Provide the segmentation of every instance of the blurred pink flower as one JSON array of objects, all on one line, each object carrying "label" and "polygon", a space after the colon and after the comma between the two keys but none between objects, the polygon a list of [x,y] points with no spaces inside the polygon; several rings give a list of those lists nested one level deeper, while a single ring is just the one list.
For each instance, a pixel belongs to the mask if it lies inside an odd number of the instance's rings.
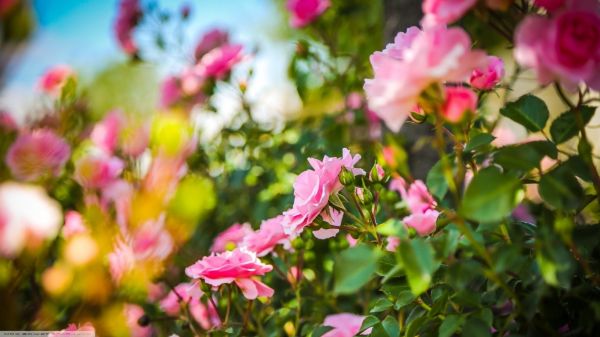
[{"label": "blurred pink flower", "polygon": [[295,28],[299,28],[303,27],[307,25],[313,21],[330,7],[330,0],[288,0],[286,7],[291,15],[290,22],[291,26]]},{"label": "blurred pink flower", "polygon": [[[357,315],[349,313],[340,313],[327,316],[323,322],[323,326],[328,326],[334,328],[323,335],[321,337],[352,337],[358,334],[365,318],[365,316]],[[360,335],[369,335],[373,329],[369,328]]]},{"label": "blurred pink flower", "polygon": [[414,228],[420,236],[424,236],[432,233],[435,231],[437,219],[440,213],[437,211],[432,209],[428,209],[423,212],[415,212],[408,216],[402,219],[404,223],[405,223],[407,227]]},{"label": "blurred pink flower", "polygon": [[282,224],[284,218],[283,214],[279,216],[263,221],[257,231],[247,234],[243,240],[241,245],[247,249],[256,253],[260,257],[267,255],[278,245],[283,245],[285,249],[290,249],[290,236],[285,233]]},{"label": "blurred pink flower", "polygon": [[263,283],[254,278],[263,275],[272,270],[272,265],[263,264],[257,257],[255,253],[249,251],[242,248],[237,248],[235,250],[217,254],[214,253],[201,259],[194,264],[186,268],[186,275],[194,279],[202,279],[208,284],[217,287],[223,284],[235,283],[240,289],[245,297],[250,300],[254,299],[260,296],[271,297],[274,291]]},{"label": "blurred pink flower", "polygon": [[403,196],[408,206],[409,210],[413,213],[421,213],[429,209],[435,208],[437,204],[435,200],[427,188],[423,181],[419,180],[415,180],[410,186],[407,191]]},{"label": "blurred pink flower", "polygon": [[62,229],[62,236],[68,239],[78,234],[87,232],[87,228],[85,227],[83,217],[79,212],[70,210],[65,213],[65,221],[64,225]]},{"label": "blurred pink flower", "polygon": [[15,120],[11,114],[7,111],[1,111],[0,109],[0,128],[5,130],[3,131],[17,131],[19,127],[18,126]]},{"label": "blurred pink flower", "polygon": [[388,237],[387,237],[385,250],[392,252],[396,252],[398,245],[399,247],[400,242],[400,238],[392,236]]},{"label": "blurred pink flower", "polygon": [[237,44],[227,44],[212,50],[203,56],[195,67],[196,73],[202,77],[214,78],[218,80],[224,79],[230,74],[232,67],[242,60],[243,56],[242,50],[244,46]]},{"label": "blurred pink flower", "polygon": [[54,238],[58,234],[62,221],[61,205],[47,196],[46,191],[39,186],[22,184],[8,181],[0,184],[0,256],[13,257],[19,254],[25,246],[34,248],[46,240]]},{"label": "blurred pink flower", "polygon": [[361,108],[363,104],[363,97],[361,93],[357,92],[352,92],[346,96],[346,106],[350,109],[356,110]]},{"label": "blurred pink flower", "polygon": [[[329,207],[321,213],[321,217],[322,217],[324,221],[333,227],[340,227],[343,219],[344,213],[331,207]],[[334,237],[338,234],[339,230],[338,228],[323,228],[316,230],[312,233],[316,238],[321,240],[330,238]]]},{"label": "blurred pink flower", "polygon": [[213,327],[216,327],[222,325],[220,319],[216,310],[210,301],[206,305],[200,301],[203,293],[200,289],[198,284],[186,283],[181,283],[168,293],[166,297],[161,300],[159,304],[161,309],[170,316],[179,316],[182,306],[189,305],[190,312],[196,321],[200,324],[203,329],[208,330]]},{"label": "blurred pink flower", "polygon": [[121,48],[126,54],[131,55],[137,53],[138,49],[133,37],[133,31],[143,14],[142,10],[140,6],[139,0],[121,0],[119,4],[119,8],[114,28],[117,40]]},{"label": "blurred pink flower", "polygon": [[364,87],[370,107],[394,131],[398,131],[417,105],[421,93],[431,85],[436,83],[453,82],[461,82],[467,79],[473,70],[486,64],[486,55],[483,51],[471,50],[472,43],[467,33],[460,28],[448,28],[441,26],[437,26],[422,31],[414,27],[409,28],[406,33],[399,33],[395,40],[394,44],[388,45],[383,52],[377,52],[371,55],[371,61],[374,71],[374,78],[365,80]]},{"label": "blurred pink flower", "polygon": [[204,55],[208,53],[212,50],[228,43],[229,41],[229,35],[226,31],[216,28],[206,31],[198,43],[195,48],[194,55],[196,60],[200,60]]},{"label": "blurred pink flower", "polygon": [[70,146],[60,137],[51,130],[47,129],[40,129],[29,132],[27,131],[21,133],[9,149],[6,156],[6,163],[14,176],[22,180],[31,181],[47,176],[54,176],[58,175],[69,158],[70,154]]},{"label": "blurred pink flower", "polygon": [[218,253],[237,248],[242,242],[244,238],[254,233],[249,223],[245,223],[241,224],[237,223],[231,226],[227,229],[219,234],[213,241],[210,251],[213,252]]},{"label": "blurred pink flower", "polygon": [[133,186],[128,182],[121,179],[117,179],[106,186],[102,188],[102,204],[106,210],[112,203],[112,205],[116,212],[116,221],[119,226],[123,230],[127,227],[127,223],[131,209],[131,202],[134,193]]},{"label": "blurred pink flower", "polygon": [[39,86],[42,91],[50,95],[55,96],[59,96],[64,85],[70,77],[74,77],[75,73],[72,68],[66,65],[56,65],[45,72],[41,77],[39,81]]},{"label": "blurred pink flower", "polygon": [[180,79],[175,76],[169,76],[162,81],[160,92],[161,92],[160,101],[160,107],[165,108],[171,107],[180,100],[183,94],[180,85]]},{"label": "blurred pink flower", "polygon": [[424,0],[422,6],[424,17],[421,22],[424,28],[437,25],[446,25],[454,22],[460,19],[470,8],[474,6],[477,0]]},{"label": "blurred pink flower", "polygon": [[[534,0],[534,5],[544,8],[549,11],[551,12],[556,10],[564,6],[566,1],[567,0]],[[577,1],[579,0],[574,0]]]},{"label": "blurred pink flower", "polygon": [[569,7],[548,18],[535,15],[528,15],[517,28],[515,35],[515,46],[514,55],[518,63],[525,67],[533,68],[537,75],[539,83],[548,84],[555,80],[560,82],[567,88],[574,91],[581,82],[586,83],[591,89],[600,90],[600,11],[598,2],[590,0],[571,1]]},{"label": "blurred pink flower", "polygon": [[94,151],[86,154],[75,162],[75,169],[74,176],[76,181],[82,186],[86,188],[103,188],[107,186],[118,178],[124,168],[124,164],[119,158],[111,156],[103,151]]},{"label": "blurred pink flower", "polygon": [[120,130],[124,126],[125,120],[122,111],[118,110],[113,110],[106,115],[103,119],[94,126],[90,135],[90,139],[95,146],[109,154],[112,154],[118,144]]},{"label": "blurred pink flower", "polygon": [[477,109],[477,95],[471,89],[464,87],[444,87],[444,93],[445,99],[441,109],[441,114],[444,119],[452,123],[457,123],[463,120],[466,115],[475,113]]},{"label": "blurred pink flower", "polygon": [[120,138],[121,144],[121,149],[123,154],[134,157],[138,157],[147,149],[149,142],[149,129],[148,125],[142,122],[135,123],[129,120],[129,124],[124,127],[121,131]]},{"label": "blurred pink flower", "polygon": [[121,239],[118,239],[114,247],[112,252],[108,254],[109,268],[110,273],[112,278],[114,282],[118,284],[129,271],[133,270],[135,263],[135,256],[132,248]]},{"label": "blurred pink flower", "polygon": [[469,82],[472,87],[476,89],[484,90],[488,90],[493,88],[501,81],[505,71],[504,68],[504,63],[501,58],[494,56],[488,56],[487,59],[488,63],[486,67],[478,68],[473,71],[470,78]]},{"label": "blurred pink flower", "polygon": [[150,325],[146,326],[142,326],[138,323],[140,318],[145,315],[144,309],[141,306],[133,304],[124,304],[124,313],[131,337],[150,337],[154,335],[154,328]]},{"label": "blurred pink flower", "polygon": [[164,229],[164,215],[160,219],[153,221],[153,220],[145,222],[142,226],[134,231],[131,237],[131,244],[136,260],[149,260],[147,259],[163,260],[167,258],[172,251],[174,245],[173,240],[168,231]]}]

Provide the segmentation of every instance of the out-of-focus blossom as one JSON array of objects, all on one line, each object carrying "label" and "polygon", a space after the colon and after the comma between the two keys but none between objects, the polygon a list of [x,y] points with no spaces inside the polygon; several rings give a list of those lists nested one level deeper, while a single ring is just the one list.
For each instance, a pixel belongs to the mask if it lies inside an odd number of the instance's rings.
[{"label": "out-of-focus blossom", "polygon": [[[340,227],[341,225],[344,213],[331,207],[329,207],[321,213],[321,217],[322,217],[324,221],[333,227]],[[323,228],[313,232],[313,235],[318,239],[327,239],[336,236],[339,231],[339,228]]]},{"label": "out-of-focus blossom", "polygon": [[180,81],[178,77],[174,76],[170,76],[163,80],[161,85],[160,94],[160,106],[163,108],[167,108],[175,104],[181,99],[182,95],[182,91],[180,85]]},{"label": "out-of-focus blossom", "polygon": [[505,71],[504,67],[504,63],[501,58],[494,56],[488,56],[487,59],[488,63],[486,67],[474,69],[472,73],[469,82],[472,87],[476,89],[483,90],[487,90],[491,89],[497,85],[501,81]]},{"label": "out-of-focus blossom", "polygon": [[227,77],[230,74],[232,67],[242,60],[243,56],[242,50],[244,46],[237,44],[226,44],[211,51],[204,55],[196,66],[195,71],[203,77],[215,78],[216,79],[221,80]]},{"label": "out-of-focus blossom", "polygon": [[125,304],[123,310],[127,325],[129,329],[130,335],[133,337],[150,337],[154,335],[154,330],[152,326],[143,326],[139,324],[139,319],[145,315],[144,309],[141,306],[133,304]]},{"label": "out-of-focus blossom", "polygon": [[283,245],[285,249],[290,249],[290,236],[285,233],[282,224],[284,219],[283,215],[278,215],[280,216],[263,221],[257,231],[246,234],[241,245],[247,249],[256,253],[260,257],[267,255],[278,245]]},{"label": "out-of-focus blossom", "polygon": [[174,244],[171,235],[164,228],[164,216],[155,221],[151,220],[146,222],[139,228],[134,231],[131,240],[131,245],[136,259],[142,260],[149,259],[164,260],[172,252]]},{"label": "out-of-focus blossom", "polygon": [[55,134],[52,130],[46,129],[40,129],[29,132],[25,132],[21,133],[9,149],[6,156],[6,163],[14,176],[22,180],[29,181],[36,180],[45,176],[54,176],[58,175],[69,158],[70,152],[70,146],[60,137]]},{"label": "out-of-focus blossom", "polygon": [[99,148],[110,154],[112,154],[118,143],[119,137],[119,133],[125,122],[121,111],[116,110],[108,113],[104,118],[104,119],[95,125],[91,133],[90,138],[94,145]]},{"label": "out-of-focus blossom", "polygon": [[419,102],[419,98],[424,91],[437,83],[452,82],[463,82],[471,75],[472,71],[486,64],[486,55],[483,51],[471,50],[472,43],[467,33],[460,28],[447,28],[441,25],[421,31],[415,27],[409,28],[406,33],[398,33],[394,43],[387,46],[383,52],[375,52],[370,58],[374,73],[374,79],[366,79],[364,87],[370,107],[376,112],[393,131],[398,131],[411,112],[416,110]]},{"label": "out-of-focus blossom", "polygon": [[421,24],[425,27],[439,25],[446,25],[454,22],[461,18],[470,8],[474,6],[477,0],[424,0],[422,6],[424,17]]},{"label": "out-of-focus blossom", "polygon": [[329,0],[288,0],[286,7],[291,15],[290,22],[291,26],[295,28],[299,28],[303,27],[307,25],[313,21],[329,8],[331,4]]},{"label": "out-of-focus blossom", "polygon": [[534,69],[541,84],[548,84],[556,80],[570,90],[575,90],[580,83],[586,83],[591,89],[600,90],[600,4],[593,0],[581,0],[569,2],[570,7],[557,13],[551,17],[545,17],[534,15],[527,16],[516,29],[514,54],[517,62],[523,66]]},{"label": "out-of-focus blossom", "polygon": [[420,236],[424,236],[432,233],[435,231],[437,218],[439,217],[439,212],[432,209],[428,209],[423,212],[416,212],[402,219],[407,227],[415,229]]},{"label": "out-of-focus blossom", "polygon": [[358,239],[355,239],[352,235],[348,234],[346,235],[346,239],[350,247],[354,247],[358,243]]},{"label": "out-of-focus blossom", "polygon": [[181,283],[168,293],[166,297],[160,301],[159,305],[164,312],[171,316],[176,316],[180,314],[182,306],[189,305],[190,312],[196,321],[200,324],[203,329],[207,330],[213,327],[220,326],[221,322],[216,310],[210,301],[206,305],[200,301],[203,293],[199,288],[199,284],[185,283]]},{"label": "out-of-focus blossom", "polygon": [[138,52],[138,48],[133,38],[133,30],[138,23],[143,13],[138,0],[121,0],[119,4],[119,8],[114,28],[117,40],[121,48],[127,55],[132,55]]},{"label": "out-of-focus blossom", "polygon": [[64,250],[64,255],[66,260],[70,263],[75,266],[82,266],[87,264],[94,260],[98,256],[99,250],[98,244],[96,242],[89,234],[80,234],[70,238],[67,243]]},{"label": "out-of-focus blossom", "polygon": [[[564,6],[566,2],[566,0],[534,0],[534,4],[539,7],[543,8],[551,12],[556,10]],[[579,0],[574,0],[577,1]]]},{"label": "out-of-focus blossom", "polygon": [[212,50],[228,43],[229,41],[229,36],[228,32],[217,28],[214,28],[205,33],[202,37],[198,43],[195,48],[194,55],[196,60],[200,60],[204,55],[208,53]]},{"label": "out-of-focus blossom", "polygon": [[133,122],[129,122],[121,131],[120,137],[121,149],[124,154],[134,157],[138,157],[147,149],[149,142],[149,130],[148,125],[140,122],[137,123]]},{"label": "out-of-focus blossom", "polygon": [[103,151],[93,151],[86,154],[76,161],[74,176],[76,181],[85,188],[102,188],[107,186],[112,182],[116,180],[121,173],[124,167],[123,161],[116,157],[110,155]]},{"label": "out-of-focus blossom", "polygon": [[227,229],[219,234],[214,240],[210,250],[212,252],[218,253],[234,249],[238,247],[242,242],[244,238],[252,234],[253,232],[252,228],[249,223],[245,223],[241,224],[237,223],[231,226]]},{"label": "out-of-focus blossom", "polygon": [[477,95],[471,89],[464,87],[445,87],[444,92],[445,99],[441,109],[441,114],[444,119],[452,123],[457,123],[463,120],[466,115],[474,113],[477,108]]},{"label": "out-of-focus blossom", "polygon": [[67,211],[65,214],[65,221],[64,225],[62,229],[62,233],[63,237],[67,238],[72,238],[73,236],[87,232],[87,228],[84,225],[83,217],[79,212],[75,211]]},{"label": "out-of-focus blossom", "polygon": [[400,243],[400,238],[392,236],[391,236],[386,239],[386,245],[385,249],[388,251],[393,252],[395,252]]},{"label": "out-of-focus blossom", "polygon": [[18,130],[18,126],[12,115],[9,112],[5,111],[0,111],[0,128],[5,130],[6,131],[14,131]]},{"label": "out-of-focus blossom", "polygon": [[363,97],[360,93],[356,92],[351,92],[346,98],[346,106],[350,109],[356,110],[361,108],[363,104]]},{"label": "out-of-focus blossom", "polygon": [[127,273],[133,269],[135,265],[135,256],[132,248],[123,241],[119,239],[115,245],[114,250],[108,254],[109,266],[110,273],[113,280],[117,283],[119,283]]},{"label": "out-of-focus blossom", "polygon": [[[327,316],[323,322],[323,326],[333,327],[333,329],[324,334],[323,337],[352,337],[358,334],[365,318],[365,316],[357,315],[349,313],[340,313]],[[369,328],[360,335],[369,335],[373,329]]]},{"label": "out-of-focus blossom", "polygon": [[68,79],[75,76],[75,73],[72,68],[66,65],[56,65],[44,73],[41,77],[39,81],[39,86],[42,91],[50,95],[56,96],[60,95],[62,88],[66,83]]},{"label": "out-of-focus blossom", "polygon": [[61,206],[56,201],[48,197],[46,193],[41,187],[11,182],[5,182],[0,185],[0,255],[7,257],[13,257],[20,253],[24,246],[31,247],[37,246],[45,240],[53,239],[58,233],[62,222]]},{"label": "out-of-focus blossom", "polygon": [[419,235],[423,236],[431,233],[435,230],[437,219],[440,213],[435,208],[437,205],[436,201],[428,190],[425,184],[420,180],[414,181],[410,186],[401,178],[395,178],[390,183],[390,189],[398,191],[406,203],[411,214],[401,219],[407,227],[415,229]]},{"label": "out-of-focus blossom", "polygon": [[251,300],[261,296],[272,297],[274,290],[255,278],[272,270],[272,265],[263,264],[257,257],[255,253],[242,248],[231,251],[207,256],[185,269],[186,275],[194,279],[201,279],[211,286],[217,287],[223,284],[235,283],[241,290],[243,294],[247,299]]},{"label": "out-of-focus blossom", "polygon": [[112,205],[116,212],[116,221],[123,230],[126,226],[131,210],[131,203],[134,192],[133,186],[128,182],[119,178],[106,186],[102,190],[102,205],[106,208]]}]

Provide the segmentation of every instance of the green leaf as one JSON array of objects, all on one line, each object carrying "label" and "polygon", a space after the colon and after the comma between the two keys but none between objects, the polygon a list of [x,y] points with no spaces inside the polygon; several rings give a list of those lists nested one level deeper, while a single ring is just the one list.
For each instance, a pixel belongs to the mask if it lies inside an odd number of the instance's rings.
[{"label": "green leaf", "polygon": [[315,328],[310,335],[312,337],[320,337],[322,336],[333,329],[333,327],[327,326],[319,326]]},{"label": "green leaf", "polygon": [[[555,119],[552,124],[550,128],[550,134],[554,142],[558,144],[562,143],[570,139],[575,136],[579,133],[579,128],[576,120],[576,116],[573,110],[568,110],[570,111],[565,112]],[[580,108],[584,126],[586,125],[592,118],[596,109],[595,107],[584,106]]]},{"label": "green leaf", "polygon": [[519,187],[521,186],[520,181],[515,177],[511,175],[503,173],[496,167],[491,166],[480,171],[473,179],[466,190],[460,210],[461,214],[470,219],[481,222],[496,222],[501,220],[510,214],[519,201],[518,194]]},{"label": "green leaf", "polygon": [[366,317],[365,318],[362,323],[361,327],[359,331],[360,332],[362,333],[365,330],[374,326],[380,322],[380,320],[375,316],[370,315]]},{"label": "green leaf", "polygon": [[420,238],[415,238],[407,242],[402,242],[399,247],[400,255],[402,259],[408,280],[409,285],[413,294],[416,296],[426,291],[429,287],[432,280],[432,275],[440,265],[434,260],[434,251],[429,243]]},{"label": "green leaf", "polygon": [[399,293],[395,302],[394,307],[395,310],[398,310],[413,302],[416,298],[411,291],[407,290],[404,290]]},{"label": "green leaf", "polygon": [[393,316],[387,316],[382,322],[381,324],[389,337],[398,337],[400,334],[400,330],[398,322]]},{"label": "green leaf", "polygon": [[371,313],[375,313],[387,310],[393,306],[392,302],[386,298],[378,298],[375,302],[372,309],[370,311]]},{"label": "green leaf", "polygon": [[581,203],[585,195],[583,189],[576,178],[568,168],[568,167],[562,165],[543,175],[539,183],[539,193],[543,200],[551,206],[557,209],[567,209],[565,210],[576,209]]},{"label": "green leaf", "polygon": [[453,335],[456,331],[460,329],[464,322],[464,316],[454,315],[448,315],[443,321],[439,328],[438,337],[449,337]]},{"label": "green leaf", "polygon": [[527,171],[539,166],[542,159],[546,156],[555,159],[557,158],[558,152],[555,145],[548,141],[535,141],[517,145],[502,147],[494,154],[494,162],[507,169],[515,169]]},{"label": "green leaf", "polygon": [[488,133],[481,133],[472,137],[467,144],[464,150],[465,152],[469,152],[480,147],[490,144],[496,137]]},{"label": "green leaf", "polygon": [[477,318],[470,318],[463,327],[462,332],[462,336],[467,337],[477,336],[478,337],[484,337],[491,336],[490,326],[481,320]]},{"label": "green leaf", "polygon": [[426,180],[426,184],[429,190],[433,195],[439,199],[443,199],[446,194],[448,190],[448,185],[444,176],[443,171],[443,166],[441,161],[438,161],[430,170],[427,175]]},{"label": "green leaf", "polygon": [[549,116],[549,111],[544,101],[535,96],[527,94],[521,97],[517,101],[508,103],[505,107],[500,110],[501,114],[526,127],[529,131],[534,132],[542,130],[545,126]]},{"label": "green leaf", "polygon": [[552,230],[550,226],[542,225],[538,231],[536,241],[536,260],[542,276],[545,282],[554,286],[560,286],[564,288],[569,288],[575,263],[567,249],[562,243],[556,233]]},{"label": "green leaf", "polygon": [[334,287],[334,293],[339,294],[350,294],[359,289],[371,279],[376,269],[378,260],[380,253],[376,250],[364,245],[359,245],[344,251],[335,259],[334,274],[335,278]]}]

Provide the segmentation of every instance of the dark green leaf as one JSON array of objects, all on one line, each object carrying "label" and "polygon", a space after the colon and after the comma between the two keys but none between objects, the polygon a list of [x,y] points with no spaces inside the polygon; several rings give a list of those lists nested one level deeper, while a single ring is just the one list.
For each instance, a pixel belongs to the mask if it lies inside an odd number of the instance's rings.
[{"label": "dark green leaf", "polygon": [[544,101],[535,96],[529,94],[520,97],[517,101],[508,103],[505,107],[500,110],[501,114],[526,127],[529,131],[536,132],[543,129],[549,117],[549,111]]},{"label": "dark green leaf", "polygon": [[576,209],[581,203],[584,197],[584,192],[578,181],[569,169],[565,166],[560,166],[548,173],[544,174],[540,180],[539,187],[539,192],[544,201],[556,209]]},{"label": "dark green leaf", "polygon": [[387,310],[393,306],[392,302],[386,298],[380,298],[378,299],[377,299],[373,306],[373,307],[370,311],[371,313],[375,313]]},{"label": "dark green leaf", "polygon": [[542,159],[546,156],[556,159],[558,153],[555,145],[548,141],[534,141],[527,143],[500,148],[494,155],[494,161],[500,165],[507,169],[517,169],[527,171],[539,166]]},{"label": "dark green leaf", "polygon": [[465,152],[469,152],[480,147],[490,144],[496,137],[488,133],[481,133],[472,137],[467,144],[464,150]]},{"label": "dark green leaf", "polygon": [[380,321],[377,317],[370,315],[366,317],[365,318],[362,323],[361,327],[359,331],[362,333],[365,330],[374,326],[380,322]]},{"label": "dark green leaf", "polygon": [[408,280],[409,285],[413,294],[417,296],[427,290],[432,280],[432,275],[437,269],[439,265],[434,258],[434,251],[429,243],[420,238],[415,238],[407,242],[402,242],[399,247],[400,253],[404,266]]},{"label": "dark green leaf", "polygon": [[454,315],[448,315],[444,320],[440,326],[438,333],[438,337],[449,337],[453,335],[457,331],[458,331],[464,322],[464,316]]},{"label": "dark green leaf", "polygon": [[[564,142],[570,139],[578,134],[579,128],[576,119],[575,113],[571,110],[570,110],[558,116],[553,122],[550,128],[550,133],[552,138],[555,143],[559,144]],[[596,108],[594,107],[582,106],[580,111],[583,119],[583,124],[586,125],[590,121],[594,114]]]},{"label": "dark green leaf", "polygon": [[327,326],[319,326],[314,329],[310,335],[312,337],[320,337],[322,336],[333,329],[333,327]]},{"label": "dark green leaf", "polygon": [[334,276],[335,274],[334,291],[337,294],[349,294],[353,293],[369,281],[375,272],[379,255],[378,251],[364,245],[359,245],[344,251],[335,259]]},{"label": "dark green leaf", "polygon": [[470,318],[463,327],[462,332],[462,336],[467,337],[471,337],[475,336],[480,337],[484,337],[491,336],[490,326],[481,320],[477,318]]},{"label": "dark green leaf", "polygon": [[382,322],[381,324],[384,329],[389,337],[398,337],[400,334],[400,330],[398,322],[393,316],[387,316]]}]

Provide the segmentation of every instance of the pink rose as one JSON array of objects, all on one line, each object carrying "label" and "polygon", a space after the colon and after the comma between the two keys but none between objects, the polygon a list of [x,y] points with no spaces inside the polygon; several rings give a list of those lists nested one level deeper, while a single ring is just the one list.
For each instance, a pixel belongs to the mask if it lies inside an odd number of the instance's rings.
[{"label": "pink rose", "polygon": [[69,66],[65,65],[57,65],[48,70],[39,80],[39,86],[43,92],[53,96],[59,96],[64,85],[70,77],[74,77],[75,73]]},{"label": "pink rose", "polygon": [[575,90],[578,84],[583,83],[596,90],[600,89],[600,13],[598,9],[598,3],[594,1],[581,0],[572,2],[570,7],[549,18],[535,15],[528,15],[517,28],[515,40],[515,59],[523,66],[533,68],[536,73],[540,83],[547,84],[557,80],[570,90]]},{"label": "pink rose", "polygon": [[196,60],[200,60],[203,56],[212,50],[228,43],[229,41],[229,36],[227,32],[223,30],[215,28],[210,30],[204,34],[199,42],[196,46],[194,54]]},{"label": "pink rose", "polygon": [[86,188],[102,188],[107,186],[118,178],[124,168],[124,163],[119,158],[111,156],[103,151],[95,151],[85,155],[76,161],[74,176],[76,181],[82,186]]},{"label": "pink rose", "polygon": [[94,127],[91,133],[90,138],[94,145],[107,153],[112,154],[117,146],[118,142],[119,133],[125,121],[121,111],[115,110],[110,112],[98,123]]},{"label": "pink rose", "polygon": [[429,209],[432,209],[436,207],[436,202],[424,183],[420,180],[415,180],[409,187],[403,179],[398,177],[394,179],[390,182],[390,189],[398,191],[407,205],[411,213],[421,213]]},{"label": "pink rose", "polygon": [[151,259],[160,261],[166,259],[173,250],[174,243],[172,238],[168,231],[164,229],[164,217],[162,217],[155,221],[147,221],[133,232],[131,238],[131,244],[136,260],[146,260]]},{"label": "pink rose", "polygon": [[[556,10],[564,6],[566,0],[534,0],[534,5],[545,9],[551,12]],[[574,0],[577,1],[579,0]]]},{"label": "pink rose", "polygon": [[126,54],[131,55],[137,53],[138,49],[133,37],[133,31],[143,14],[143,13],[138,0],[121,0],[119,4],[119,8],[114,28],[117,40],[121,48]]},{"label": "pink rose", "polygon": [[[340,313],[338,314],[328,315],[323,322],[323,326],[328,326],[333,328],[333,329],[324,334],[323,337],[352,337],[358,334],[365,318],[364,316],[357,315],[349,313]],[[360,335],[369,335],[372,329],[370,328],[366,330]]]},{"label": "pink rose", "polygon": [[420,236],[424,236],[430,234],[434,232],[436,227],[436,222],[439,215],[438,211],[432,209],[428,209],[423,212],[416,212],[402,219],[407,227],[414,228]]},{"label": "pink rose", "polygon": [[64,225],[62,229],[62,236],[68,239],[78,234],[87,232],[87,228],[85,227],[83,217],[79,212],[75,211],[67,211],[65,215],[65,221]]},{"label": "pink rose", "polygon": [[160,91],[161,95],[160,96],[160,107],[165,108],[171,107],[177,103],[181,99],[182,95],[182,91],[180,87],[180,80],[175,76],[169,76],[163,80]]},{"label": "pink rose", "polygon": [[400,238],[392,236],[391,236],[387,238],[387,243],[385,249],[390,252],[396,252],[398,245],[399,247],[400,242]]},{"label": "pink rose", "polygon": [[272,270],[272,265],[263,264],[257,257],[255,253],[249,251],[242,248],[231,251],[207,256],[185,269],[186,275],[194,279],[201,279],[208,284],[217,287],[223,284],[235,283],[240,289],[245,297],[250,300],[256,299],[258,296],[271,297],[275,291],[256,279],[257,276],[261,276]]},{"label": "pink rose", "polygon": [[48,334],[48,337],[79,337],[88,336],[90,337],[95,336],[95,329],[91,323],[88,322],[79,326],[73,323],[69,324],[66,328],[60,331],[52,332]]},{"label": "pink rose", "polygon": [[472,73],[469,82],[472,87],[476,89],[484,90],[488,90],[493,88],[501,81],[505,71],[504,68],[504,63],[501,58],[494,56],[488,56],[487,60],[488,62],[487,67],[475,69]]},{"label": "pink rose", "polygon": [[254,233],[249,223],[245,223],[241,224],[237,223],[231,226],[227,229],[219,234],[214,240],[210,250],[212,252],[218,253],[234,249],[241,244],[244,238]]},{"label": "pink rose", "polygon": [[201,302],[202,292],[197,284],[185,283],[181,283],[168,293],[167,296],[160,301],[159,305],[162,310],[170,316],[174,316],[175,317],[179,315],[182,307],[188,305],[191,313],[195,320],[200,324],[203,329],[207,330],[221,325],[220,319],[216,310],[210,301],[209,301],[207,305]]},{"label": "pink rose", "polygon": [[477,95],[471,89],[463,87],[444,87],[445,95],[445,100],[441,109],[441,114],[443,118],[452,123],[457,123],[464,119],[467,114],[476,112],[477,106]]},{"label": "pink rose", "polygon": [[440,25],[446,25],[454,22],[461,18],[470,8],[474,6],[477,0],[425,0],[422,5],[422,9],[424,14],[424,17],[421,23],[425,27]]},{"label": "pink rose", "polygon": [[116,243],[112,252],[108,254],[109,268],[110,273],[112,278],[115,283],[120,283],[124,276],[128,273],[133,270],[136,262],[135,256],[132,248],[122,240],[118,239]]},{"label": "pink rose", "polygon": [[9,181],[0,184],[0,256],[9,257],[15,256],[21,252],[24,246],[35,248],[44,241],[56,237],[60,228],[62,221],[61,207],[58,202],[48,197],[45,190],[38,186],[21,184]]},{"label": "pink rose", "polygon": [[51,130],[47,129],[39,129],[29,132],[21,133],[8,150],[5,161],[14,176],[22,180],[29,181],[33,181],[48,176],[57,176],[60,172],[69,158],[70,154],[70,146],[60,137]]},{"label": "pink rose", "polygon": [[334,228],[322,228],[313,232],[313,234],[316,238],[322,240],[337,236],[339,229],[334,227],[339,227],[341,226],[344,213],[331,207],[329,207],[320,214],[323,220]]},{"label": "pink rose", "polygon": [[300,28],[305,26],[316,19],[319,16],[330,6],[330,0],[288,0],[286,7],[291,14],[290,25],[295,28]]},{"label": "pink rose", "polygon": [[133,337],[150,337],[155,334],[154,330],[152,326],[141,326],[138,322],[141,317],[145,315],[144,309],[141,306],[133,304],[125,304],[123,310],[126,320],[127,325],[129,329],[130,335]]},{"label": "pink rose", "polygon": [[214,78],[220,80],[225,79],[230,73],[233,66],[240,62],[243,57],[242,49],[243,49],[242,45],[236,44],[227,44],[212,50],[203,56],[199,62],[195,67],[195,72],[202,77]]},{"label": "pink rose", "polygon": [[263,221],[258,230],[249,234],[243,239],[242,246],[251,251],[255,252],[260,257],[267,255],[279,244],[283,245],[286,249],[290,249],[290,236],[285,233],[282,224],[284,218],[283,214],[279,216]]},{"label": "pink rose", "polygon": [[8,111],[4,111],[0,110],[0,129],[4,129],[4,131],[15,131],[19,129],[19,128],[13,116]]},{"label": "pink rose", "polygon": [[437,26],[421,31],[414,27],[409,28],[406,33],[401,33],[397,36],[394,44],[388,45],[383,52],[377,52],[371,55],[371,61],[374,71],[374,78],[365,80],[364,87],[370,107],[393,131],[398,131],[411,112],[416,110],[421,93],[432,84],[448,82],[463,82],[470,76],[473,70],[486,64],[486,56],[483,51],[471,50],[471,40],[465,31],[460,28],[448,28],[441,26]]},{"label": "pink rose", "polygon": [[149,126],[141,122],[134,123],[130,121],[130,123],[123,128],[120,135],[121,147],[123,154],[128,155],[134,157],[138,157],[145,151],[148,146],[149,142]]}]

